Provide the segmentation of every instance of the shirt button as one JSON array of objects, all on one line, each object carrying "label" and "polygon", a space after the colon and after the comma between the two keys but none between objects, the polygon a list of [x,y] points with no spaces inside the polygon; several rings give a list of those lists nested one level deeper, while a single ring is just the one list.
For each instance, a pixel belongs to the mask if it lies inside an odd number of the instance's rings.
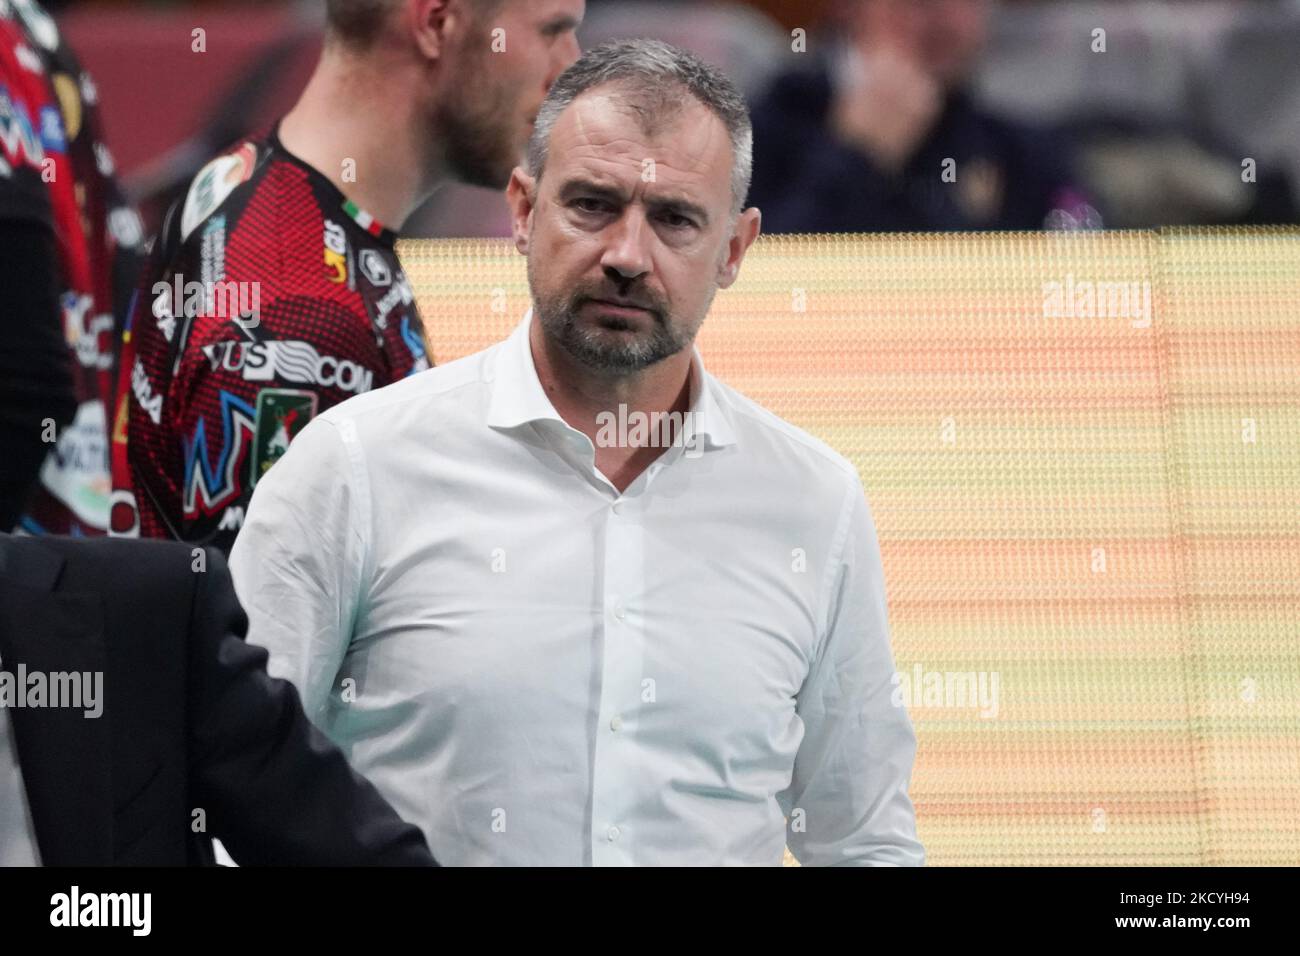
[{"label": "shirt button", "polygon": [[607,838],[611,843],[617,840],[620,834],[620,829],[616,826],[610,826],[607,831]]},{"label": "shirt button", "polygon": [[620,603],[615,605],[614,612],[614,616],[621,621],[626,618],[626,608]]},{"label": "shirt button", "polygon": [[622,721],[621,716],[616,715],[612,719],[610,723],[611,730],[616,732],[620,730],[622,726]]},{"label": "shirt button", "polygon": [[620,500],[620,502],[615,502],[612,507],[612,510],[615,515],[622,515],[624,510],[623,504]]}]

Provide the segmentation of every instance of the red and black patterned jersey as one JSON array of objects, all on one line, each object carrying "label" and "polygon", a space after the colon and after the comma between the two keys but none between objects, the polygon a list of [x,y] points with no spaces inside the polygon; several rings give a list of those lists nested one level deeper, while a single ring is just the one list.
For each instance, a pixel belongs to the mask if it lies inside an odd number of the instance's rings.
[{"label": "red and black patterned jersey", "polygon": [[119,406],[113,433],[113,534],[174,538],[230,550],[255,484],[311,418],[332,405],[427,368],[423,331],[410,287],[395,254],[395,235],[350,201],[324,175],[288,152],[275,134],[245,142],[209,163],[194,180],[187,196],[169,210],[133,307],[123,346]]},{"label": "red and black patterned jersey", "polygon": [[136,279],[143,227],[115,181],[113,159],[103,140],[96,88],[64,41],[53,19],[33,0],[10,0],[0,6],[0,193],[0,217],[40,222],[51,227],[58,251],[60,317],[70,357],[77,408],[73,421],[58,433],[18,527],[26,532],[83,535],[105,534],[108,524],[111,490],[107,417],[117,382],[116,349],[127,299],[121,290]]}]

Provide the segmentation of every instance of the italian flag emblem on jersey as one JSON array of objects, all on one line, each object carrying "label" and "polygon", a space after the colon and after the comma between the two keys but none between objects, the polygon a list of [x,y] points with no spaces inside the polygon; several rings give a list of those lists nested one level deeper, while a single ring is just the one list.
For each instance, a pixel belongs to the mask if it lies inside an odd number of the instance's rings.
[{"label": "italian flag emblem on jersey", "polygon": [[358,207],[353,201],[349,200],[344,203],[344,210],[364,229],[375,237],[380,237],[384,231],[384,226],[376,220],[368,212]]}]

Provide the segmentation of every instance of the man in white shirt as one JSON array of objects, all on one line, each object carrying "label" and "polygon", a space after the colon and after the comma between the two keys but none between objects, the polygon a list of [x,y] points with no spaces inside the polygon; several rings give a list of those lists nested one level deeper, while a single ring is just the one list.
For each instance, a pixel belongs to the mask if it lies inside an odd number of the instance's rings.
[{"label": "man in white shirt", "polygon": [[657,42],[634,41],[592,49],[558,79],[539,114],[527,162],[508,187],[517,247],[526,256],[534,307],[504,343],[337,406],[308,426],[258,486],[232,556],[237,589],[253,621],[250,639],[271,649],[271,672],[297,683],[308,711],[405,818],[421,827],[442,864],[571,865],[780,864],[786,843],[803,864],[918,865],[925,859],[907,792],[916,742],[906,711],[891,702],[893,667],[878,539],[856,470],[829,447],[757,406],[707,374],[692,344],[717,289],[730,286],[759,230],[759,210],[742,208],[750,176],[750,129],[744,101],[729,81],[691,55]]}]

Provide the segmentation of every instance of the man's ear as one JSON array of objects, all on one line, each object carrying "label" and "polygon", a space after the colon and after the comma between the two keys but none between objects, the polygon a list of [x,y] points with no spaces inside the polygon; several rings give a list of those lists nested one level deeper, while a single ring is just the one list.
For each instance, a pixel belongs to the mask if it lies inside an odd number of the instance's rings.
[{"label": "man's ear", "polygon": [[718,287],[724,289],[730,287],[737,279],[741,264],[747,252],[760,233],[761,229],[761,213],[757,207],[750,207],[737,217],[727,249],[727,253],[719,267],[718,280]]},{"label": "man's ear", "polygon": [[441,60],[446,54],[450,38],[464,32],[467,13],[461,0],[404,0],[404,15],[411,35],[423,55],[430,60]]},{"label": "man's ear", "polygon": [[523,167],[517,166],[513,171],[506,190],[506,197],[511,213],[512,233],[517,250],[524,255],[528,255],[529,237],[531,230],[537,184],[535,179],[524,171]]}]

